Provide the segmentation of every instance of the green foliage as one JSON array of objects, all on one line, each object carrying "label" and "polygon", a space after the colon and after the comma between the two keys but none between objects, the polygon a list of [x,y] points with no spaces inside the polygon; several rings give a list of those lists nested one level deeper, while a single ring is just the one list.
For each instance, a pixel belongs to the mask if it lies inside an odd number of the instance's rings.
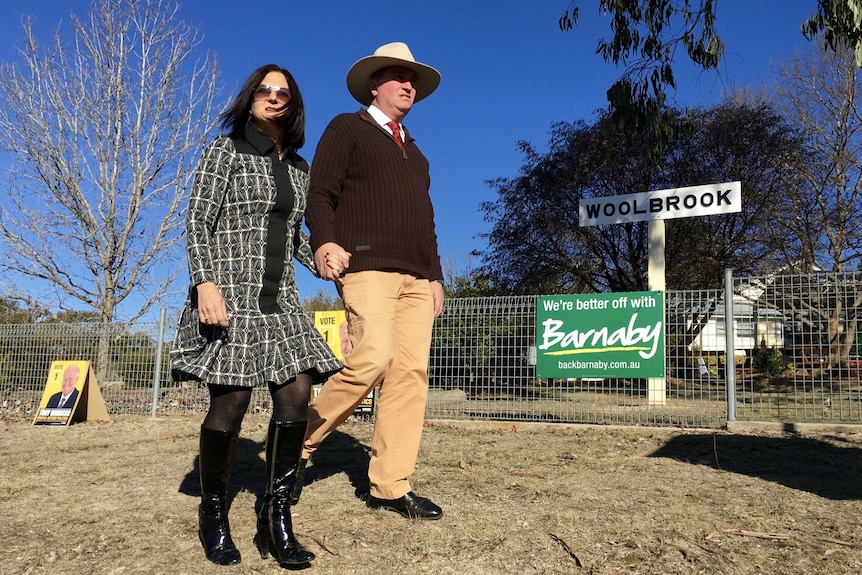
[{"label": "green foliage", "polygon": [[[627,137],[648,129],[650,134],[644,144],[647,155],[655,161],[661,161],[667,148],[688,126],[687,119],[681,119],[666,111],[667,91],[676,89],[673,62],[681,46],[691,62],[706,70],[718,70],[726,47],[715,30],[717,2],[713,0],[599,0],[598,7],[601,13],[610,15],[610,39],[601,38],[597,50],[606,62],[625,67],[622,76],[606,91],[611,117]],[[818,0],[816,13],[800,27],[809,42],[821,36],[824,44],[835,52],[844,47],[853,47],[857,66],[862,67],[862,4],[857,0]],[[557,24],[562,31],[570,31],[577,25],[579,14],[579,0],[572,0]]]},{"label": "green foliage", "polygon": [[693,353],[693,357],[689,358],[688,362],[691,367],[696,370],[700,370],[700,360],[702,359],[707,370],[709,376],[714,377],[718,377],[718,357],[713,355],[709,356],[700,356]]},{"label": "green foliage", "polygon": [[0,353],[0,389],[5,388],[9,388],[8,384],[11,382],[12,372],[12,364],[9,353]]},{"label": "green foliage", "polygon": [[31,302],[24,302],[8,297],[0,297],[0,324],[24,324],[35,323],[44,319],[50,315],[48,311],[42,307]]},{"label": "green foliage", "polygon": [[853,47],[857,66],[862,67],[862,5],[856,0],[819,0],[817,13],[802,25],[802,32],[809,41],[815,40],[822,32],[822,39],[825,46],[834,51],[838,51],[842,47]]},{"label": "green foliage", "polygon": [[529,349],[535,341],[534,309],[529,299],[529,310],[515,308],[507,298],[483,297],[479,298],[459,298],[448,302],[442,315],[435,321],[429,366],[432,387],[473,389],[487,385],[492,378],[500,382],[513,380],[521,372],[521,360],[511,356]]},{"label": "green foliage", "polygon": [[323,311],[340,310],[344,309],[343,302],[340,297],[329,294],[326,290],[321,288],[314,295],[302,300],[302,307],[307,312]]},{"label": "green foliage", "polygon": [[[715,31],[715,0],[599,0],[599,11],[611,15],[611,39],[601,39],[596,52],[607,62],[626,66],[623,75],[607,91],[611,118],[627,137],[647,130],[649,135],[643,145],[648,156],[657,162],[661,160],[671,142],[682,134],[688,125],[666,109],[666,90],[677,88],[672,64],[678,46],[682,46],[692,62],[707,70],[717,70],[724,51],[724,43]],[[573,0],[558,22],[561,31],[571,30],[577,23],[579,12],[577,2]]]},{"label": "green foliage", "polygon": [[481,253],[485,272],[496,280],[501,292],[508,295],[618,291],[636,291],[646,288],[645,268],[640,264],[646,260],[647,223],[581,228],[578,222],[578,206],[580,199],[648,189],[656,170],[639,152],[639,145],[628,146],[621,133],[603,116],[595,125],[582,122],[553,124],[550,132],[548,153],[541,154],[526,142],[519,142],[524,158],[520,178],[499,178],[487,183],[497,191],[497,200],[480,204],[487,221],[493,223],[490,232],[481,236],[488,240],[488,250]]},{"label": "green foliage", "polygon": [[49,323],[98,323],[100,320],[100,312],[95,311],[66,310],[58,313],[51,317],[44,320]]},{"label": "green foliage", "polygon": [[[692,351],[692,356],[688,360],[688,364],[695,369],[699,369],[700,365],[700,360],[703,360],[708,372],[711,377],[719,377],[719,367],[726,365],[726,354],[714,355],[700,355],[699,349],[695,346]],[[742,368],[747,360],[745,353],[734,354],[734,365],[737,369]]]},{"label": "green foliage", "polygon": [[[110,349],[111,357],[111,362],[118,378],[126,387],[143,388],[151,386],[153,382],[153,372],[157,347],[157,341],[144,332],[128,332],[124,330],[112,338]],[[163,359],[168,357],[170,347],[166,344],[162,354]]]},{"label": "green foliage", "polygon": [[499,290],[493,278],[488,274],[480,270],[470,272],[468,275],[459,275],[453,278],[444,285],[444,293],[447,298],[470,297],[485,297],[501,295]]},{"label": "green foliage", "polygon": [[762,338],[754,358],[754,363],[759,372],[766,375],[773,376],[786,374],[789,370],[789,366],[784,363],[781,352],[774,347],[767,347],[765,340]]}]

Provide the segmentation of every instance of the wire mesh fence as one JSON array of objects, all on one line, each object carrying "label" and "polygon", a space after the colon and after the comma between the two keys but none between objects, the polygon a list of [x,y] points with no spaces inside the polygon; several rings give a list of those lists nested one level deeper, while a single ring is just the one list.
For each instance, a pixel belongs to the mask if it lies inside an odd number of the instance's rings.
[{"label": "wire mesh fence", "polygon": [[693,427],[721,427],[725,420],[724,386],[715,378],[674,378],[665,384],[666,396],[662,402],[651,400],[648,391],[650,380],[646,378],[574,378],[552,379],[538,377],[536,367],[536,296],[469,298],[449,300],[435,326],[429,370],[428,416],[458,419],[481,419],[635,425],[679,425]]},{"label": "wire mesh fence", "polygon": [[[661,381],[660,400],[656,401],[655,380],[644,378],[539,378],[536,371],[536,296],[449,299],[435,324],[429,368],[429,397],[426,415],[432,419],[474,419],[721,428],[729,419],[798,422],[862,423],[862,356],[859,352],[857,311],[862,303],[862,273],[733,278],[730,309],[723,290],[672,290],[665,293],[665,327],[666,375]],[[174,327],[170,322],[102,325],[88,324],[0,324],[0,414],[32,417],[39,406],[51,362],[65,360],[84,360],[92,362],[108,411],[112,415],[181,415],[205,412],[209,401],[205,386],[198,382],[172,382],[167,354]],[[268,415],[272,406],[265,387],[254,391],[249,414]],[[733,383],[733,405],[727,404],[729,378]],[[734,370],[728,373],[728,354]],[[731,340],[733,353],[725,353]],[[726,321],[729,308],[733,322]]]},{"label": "wire mesh fence", "polygon": [[[737,346],[750,350],[749,356],[737,366],[738,398],[736,408],[740,419],[764,419],[801,422],[822,421],[831,422],[862,421],[862,351],[860,347],[858,314],[862,305],[862,272],[772,276],[736,279],[734,285],[734,311]],[[716,324],[723,323],[723,318],[717,318]]]}]

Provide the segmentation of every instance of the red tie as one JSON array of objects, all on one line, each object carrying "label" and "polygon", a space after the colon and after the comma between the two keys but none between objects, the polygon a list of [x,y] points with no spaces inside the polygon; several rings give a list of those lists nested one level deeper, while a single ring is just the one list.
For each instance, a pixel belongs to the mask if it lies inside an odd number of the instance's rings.
[{"label": "red tie", "polygon": [[401,135],[400,127],[398,123],[394,121],[390,121],[386,124],[392,131],[392,135],[399,147],[399,148],[403,148],[403,143]]}]

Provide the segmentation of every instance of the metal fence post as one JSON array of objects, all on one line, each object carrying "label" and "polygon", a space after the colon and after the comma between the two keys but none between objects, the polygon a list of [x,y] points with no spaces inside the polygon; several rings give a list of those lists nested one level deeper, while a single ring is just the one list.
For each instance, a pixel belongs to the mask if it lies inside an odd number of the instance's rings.
[{"label": "metal fence post", "polygon": [[151,410],[151,417],[155,417],[157,411],[160,382],[162,353],[164,338],[164,329],[166,312],[165,308],[161,308],[160,313],[158,328],[157,346],[154,363],[153,388]]},{"label": "metal fence post", "polygon": [[724,297],[725,301],[725,374],[726,396],[726,413],[728,422],[736,421],[736,389],[735,352],[735,328],[733,299],[734,295],[732,269],[726,268],[724,277],[725,289]]}]

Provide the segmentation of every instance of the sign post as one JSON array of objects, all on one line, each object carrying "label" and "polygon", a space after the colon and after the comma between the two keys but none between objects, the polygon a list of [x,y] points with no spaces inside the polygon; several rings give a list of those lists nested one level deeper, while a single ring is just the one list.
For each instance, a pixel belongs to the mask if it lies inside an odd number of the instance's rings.
[{"label": "sign post", "polygon": [[[648,284],[651,291],[665,292],[665,220],[678,218],[740,212],[742,208],[741,181],[661,190],[641,193],[585,199],[579,203],[579,223],[581,227],[644,221],[649,221],[648,270]],[[649,406],[666,404],[666,380],[663,373],[661,377],[648,377],[647,396]],[[662,346],[662,360],[666,360]],[[662,317],[664,320],[664,307],[662,307]],[[728,357],[734,357],[730,351]]]},{"label": "sign post", "polygon": [[[665,273],[665,220],[650,220],[648,226],[648,286],[650,290],[657,291],[663,294],[666,290]],[[666,377],[652,377],[647,379],[647,405],[662,405],[666,403]],[[662,311],[662,320],[666,319],[664,305]],[[663,352],[663,360],[666,359]]]}]

